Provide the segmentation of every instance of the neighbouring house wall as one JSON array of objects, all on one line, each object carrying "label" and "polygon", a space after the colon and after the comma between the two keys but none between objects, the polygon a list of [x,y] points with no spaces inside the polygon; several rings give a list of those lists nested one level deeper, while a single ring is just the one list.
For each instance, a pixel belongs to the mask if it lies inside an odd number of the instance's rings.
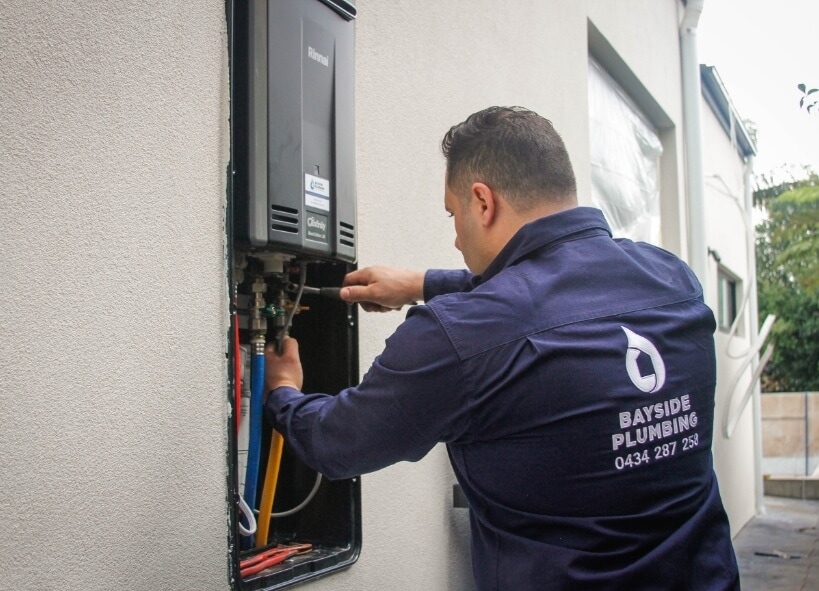
[{"label": "neighbouring house wall", "polygon": [[[228,152],[228,80],[224,1],[110,3],[85,0],[71,4],[17,3],[0,7],[0,89],[2,93],[0,215],[2,361],[0,379],[4,410],[0,423],[6,481],[0,503],[0,589],[227,589],[226,429],[228,422],[226,365],[227,306],[224,214]],[[664,201],[664,246],[679,254],[684,245],[679,52],[679,0],[620,0],[617,4],[592,0],[518,0],[500,5],[489,0],[357,1],[356,119],[360,265],[385,264],[420,268],[462,266],[451,223],[443,211],[443,163],[438,144],[445,131],[471,113],[492,104],[521,104],[548,116],[563,136],[575,165],[581,202],[588,203],[590,166],[587,97],[588,28],[591,21],[671,121],[664,131]],[[400,464],[363,478],[364,545],[361,559],[350,569],[309,584],[311,590],[471,589],[466,511],[452,508],[452,475],[444,449],[440,446],[418,464]],[[360,364],[364,371],[404,314],[361,315]],[[723,492],[738,528],[745,513],[731,510],[735,491],[753,489],[742,477],[722,478],[733,460],[715,445]]]},{"label": "neighbouring house wall", "polygon": [[[718,253],[721,260],[719,265],[713,256],[708,257],[707,301],[717,312],[717,273],[720,265],[738,279],[738,308],[750,285],[748,266],[748,244],[746,240],[746,230],[751,223],[750,213],[745,210],[744,162],[711,108],[703,98],[702,105],[705,188],[705,213],[707,246]],[[738,423],[730,438],[724,437],[723,428],[731,404],[731,413],[739,412],[739,405],[750,380],[751,370],[747,369],[738,380],[737,373],[741,370],[744,357],[735,359],[751,347],[748,308],[739,319],[738,330],[732,339],[726,330],[717,329],[715,337],[718,365],[717,388],[714,435],[714,458],[723,500],[735,534],[755,514],[754,435],[753,405],[750,401],[740,413]]]}]

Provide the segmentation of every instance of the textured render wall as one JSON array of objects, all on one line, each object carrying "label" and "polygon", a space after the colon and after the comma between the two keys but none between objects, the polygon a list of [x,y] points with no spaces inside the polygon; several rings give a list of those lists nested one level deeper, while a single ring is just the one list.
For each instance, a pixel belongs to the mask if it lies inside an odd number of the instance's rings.
[{"label": "textured render wall", "polygon": [[[733,358],[750,348],[750,327],[747,313],[742,317],[736,337],[729,339],[728,333],[718,329],[715,335],[718,369],[714,440],[714,459],[724,503],[735,535],[755,513],[754,438],[753,402],[749,402],[740,415],[740,419],[730,439],[723,436],[723,423],[729,415],[728,404],[732,405],[731,415],[735,413],[750,379],[750,370],[746,370],[738,383],[733,397],[730,391],[743,360]],[[745,224],[743,220],[744,196],[743,162],[711,109],[703,99],[701,103],[702,111],[706,210],[705,214],[707,246],[717,251],[721,259],[721,264],[740,279],[738,298],[740,302],[749,284]],[[717,313],[717,280],[718,266],[713,257],[708,257],[709,275],[707,301]]]},{"label": "textured render wall", "polygon": [[0,442],[3,482],[0,506],[0,589],[226,589],[225,421],[226,419],[224,211],[226,167],[228,157],[226,33],[224,1],[170,2],[148,0],[129,2],[4,2],[0,8],[0,405]]}]

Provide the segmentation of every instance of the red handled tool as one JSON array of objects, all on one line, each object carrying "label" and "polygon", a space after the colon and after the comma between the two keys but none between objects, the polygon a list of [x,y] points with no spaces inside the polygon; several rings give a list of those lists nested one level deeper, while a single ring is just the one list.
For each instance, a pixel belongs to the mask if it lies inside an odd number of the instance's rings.
[{"label": "red handled tool", "polygon": [[292,556],[309,552],[313,549],[311,544],[296,544],[289,546],[278,546],[267,550],[246,559],[240,561],[240,574],[242,578],[248,577],[280,563]]}]

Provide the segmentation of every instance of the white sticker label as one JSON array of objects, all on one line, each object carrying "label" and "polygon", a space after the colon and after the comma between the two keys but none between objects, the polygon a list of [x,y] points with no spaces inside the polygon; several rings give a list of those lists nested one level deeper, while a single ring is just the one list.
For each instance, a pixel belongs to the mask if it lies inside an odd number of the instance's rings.
[{"label": "white sticker label", "polygon": [[307,193],[305,193],[305,205],[312,208],[330,212],[330,200],[328,199]]},{"label": "white sticker label", "polygon": [[305,174],[305,191],[317,195],[328,198],[330,197],[330,180],[307,174]]}]

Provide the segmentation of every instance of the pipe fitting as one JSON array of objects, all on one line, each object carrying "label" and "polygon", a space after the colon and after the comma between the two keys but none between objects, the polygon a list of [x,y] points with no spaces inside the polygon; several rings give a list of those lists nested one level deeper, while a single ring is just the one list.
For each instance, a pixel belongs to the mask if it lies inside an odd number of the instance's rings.
[{"label": "pipe fitting", "polygon": [[252,298],[248,312],[248,327],[253,335],[250,342],[260,334],[263,341],[267,330],[267,317],[265,314],[266,301],[264,296],[267,289],[267,284],[263,278],[256,278],[251,286]]}]

